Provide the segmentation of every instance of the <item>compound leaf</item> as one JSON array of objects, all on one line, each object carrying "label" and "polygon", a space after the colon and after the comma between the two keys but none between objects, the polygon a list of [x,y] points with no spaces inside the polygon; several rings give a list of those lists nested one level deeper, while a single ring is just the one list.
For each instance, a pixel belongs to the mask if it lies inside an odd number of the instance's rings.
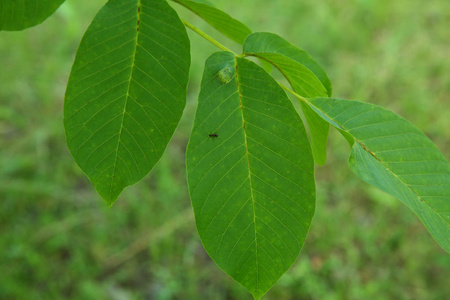
[{"label": "compound leaf", "polygon": [[308,139],[302,122],[286,94],[272,78],[263,69],[252,62],[227,52],[219,52],[212,55],[206,63],[195,121],[187,151],[187,169],[189,188],[198,230],[205,249],[220,268],[248,289],[258,299],[267,292],[295,261],[305,240],[314,213],[315,201],[314,163]]},{"label": "compound leaf", "polygon": [[113,203],[124,188],[142,179],[153,167],[162,155],[181,117],[185,104],[190,58],[189,41],[185,28],[175,12],[164,0],[110,0],[99,12],[88,29],[80,45],[71,73],[66,93],[64,112],[64,122],[68,147],[77,163],[87,175],[99,193],[109,205]]},{"label": "compound leaf", "polygon": [[203,19],[209,24],[223,34],[238,43],[242,44],[247,36],[251,34],[251,30],[247,26],[241,22],[233,18],[226,13],[210,5],[203,1],[198,1],[186,0],[172,0],[178,3],[187,8],[199,16]]},{"label": "compound leaf", "polygon": [[400,200],[415,213],[445,251],[450,252],[450,166],[443,155],[429,138],[416,127],[401,117],[394,113],[378,106],[361,102],[341,99],[318,98],[309,100],[311,107],[332,125],[355,138],[349,163],[352,170],[363,180],[392,195]]},{"label": "compound leaf", "polygon": [[[273,64],[287,79],[296,93],[305,97],[325,97],[331,94],[331,84],[326,73],[316,61],[304,51],[296,47],[277,35],[270,33],[259,32],[251,34],[246,40],[244,44],[244,54],[258,57]],[[321,118],[304,102],[300,101],[304,114],[308,123],[312,148],[315,162],[320,165],[326,164],[326,149],[329,127],[328,123]]]},{"label": "compound leaf", "polygon": [[0,30],[11,31],[15,31],[22,30],[41,23],[56,11],[56,9],[65,1],[63,0],[2,0],[0,2]]}]

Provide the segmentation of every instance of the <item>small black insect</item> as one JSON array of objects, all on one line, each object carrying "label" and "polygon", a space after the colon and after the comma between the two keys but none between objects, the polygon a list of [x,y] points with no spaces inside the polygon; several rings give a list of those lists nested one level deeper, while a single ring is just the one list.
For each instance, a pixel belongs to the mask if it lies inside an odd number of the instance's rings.
[{"label": "small black insect", "polygon": [[216,133],[212,133],[208,135],[210,136],[208,137],[213,138],[217,138],[220,136]]}]

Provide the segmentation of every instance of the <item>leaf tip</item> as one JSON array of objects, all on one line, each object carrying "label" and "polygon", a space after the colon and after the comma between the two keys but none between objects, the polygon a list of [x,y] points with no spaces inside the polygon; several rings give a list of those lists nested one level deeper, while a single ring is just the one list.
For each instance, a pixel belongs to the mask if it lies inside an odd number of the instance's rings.
[{"label": "leaf tip", "polygon": [[114,190],[110,189],[105,189],[105,187],[103,186],[96,186],[94,185],[97,191],[100,196],[105,202],[109,209],[110,208],[111,208],[118,198],[121,193],[123,189],[123,187]]},{"label": "leaf tip", "polygon": [[258,289],[257,291],[251,292],[253,297],[255,300],[259,300],[263,297],[265,293],[263,293]]}]

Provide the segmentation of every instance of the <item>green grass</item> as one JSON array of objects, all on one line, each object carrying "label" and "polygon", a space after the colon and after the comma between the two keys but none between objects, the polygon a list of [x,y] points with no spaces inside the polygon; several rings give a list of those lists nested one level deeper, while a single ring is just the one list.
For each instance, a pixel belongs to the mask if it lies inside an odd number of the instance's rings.
[{"label": "green grass", "polygon": [[[204,60],[216,49],[192,34],[193,63],[188,102],[184,117],[166,153],[150,175],[137,185],[127,189],[112,208],[108,209],[71,158],[65,144],[62,122],[62,109],[65,87],[78,44],[91,19],[105,1],[67,0],[57,13],[40,26],[18,33],[0,32],[0,299],[219,299],[250,299],[250,295],[218,269],[205,253],[196,232],[186,186],[184,154],[192,122]],[[255,31],[270,31],[280,34],[311,53],[327,69],[334,86],[334,96],[367,101],[384,106],[404,116],[431,137],[448,159],[450,151],[450,67],[449,18],[450,2],[443,0],[406,0],[386,1],[364,0],[285,1],[253,0],[241,1],[217,0],[216,5],[247,23]],[[328,163],[317,170],[318,193],[316,215],[305,246],[296,264],[267,295],[267,300],[308,299],[446,299],[449,294],[450,258],[434,241],[413,213],[398,201],[360,181],[347,168],[349,149],[343,138],[333,130],[330,137]],[[204,22],[184,11],[183,16],[223,42],[238,50],[236,46],[206,27]]]}]

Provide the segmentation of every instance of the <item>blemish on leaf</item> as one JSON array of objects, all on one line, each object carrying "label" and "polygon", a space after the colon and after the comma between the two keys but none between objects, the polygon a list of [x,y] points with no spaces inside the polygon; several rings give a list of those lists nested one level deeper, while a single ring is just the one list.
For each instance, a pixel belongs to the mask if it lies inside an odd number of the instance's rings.
[{"label": "blemish on leaf", "polygon": [[141,8],[140,10],[140,6],[139,4],[137,9],[138,11],[137,29],[137,32],[139,32],[140,20],[140,14]]},{"label": "blemish on leaf", "polygon": [[366,145],[362,143],[358,141],[358,142],[366,152],[367,152],[372,156],[378,161],[381,162],[379,158],[371,151],[365,146]]},{"label": "blemish on leaf", "polygon": [[231,81],[234,75],[234,71],[232,68],[228,67],[223,69],[218,72],[218,77],[222,84],[226,84]]}]

